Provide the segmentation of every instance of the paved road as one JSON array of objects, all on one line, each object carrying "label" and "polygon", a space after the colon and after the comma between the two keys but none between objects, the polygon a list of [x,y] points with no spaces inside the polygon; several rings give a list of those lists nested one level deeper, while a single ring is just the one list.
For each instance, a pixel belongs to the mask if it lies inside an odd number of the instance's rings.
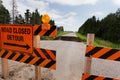
[{"label": "paved road", "polygon": [[55,50],[57,51],[57,69],[56,71],[52,71],[54,77],[56,77],[56,80],[80,80],[82,72],[83,72],[84,61],[84,57],[85,45],[82,43],[75,42],[63,41],[41,41],[41,47]]},{"label": "paved road", "polygon": [[[59,41],[41,41],[41,47],[55,50],[57,51],[57,67],[56,71],[53,71],[53,76],[56,77],[56,80],[79,80],[81,79],[81,75],[83,71],[84,63],[83,65],[84,61],[84,57],[85,45],[83,43],[77,42],[62,41],[58,40]],[[72,33],[64,35],[65,36],[69,36],[76,37],[75,33]]]}]

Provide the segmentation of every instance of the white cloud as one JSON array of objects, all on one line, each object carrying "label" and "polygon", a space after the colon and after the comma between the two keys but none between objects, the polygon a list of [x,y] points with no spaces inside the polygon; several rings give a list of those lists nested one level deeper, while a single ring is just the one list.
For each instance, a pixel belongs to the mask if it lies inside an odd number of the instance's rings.
[{"label": "white cloud", "polygon": [[[53,9],[50,8],[49,6],[50,6],[48,2],[44,1],[40,0],[42,1],[36,0],[18,0],[20,1],[15,0],[17,1],[17,6],[19,7],[17,7],[20,14],[22,14],[24,17],[24,14],[26,10],[27,9],[28,9],[32,12],[37,8],[39,10],[40,14],[48,13],[50,15],[51,19],[55,20],[56,25],[60,26],[64,26],[65,30],[70,31],[68,30],[73,31],[79,30],[78,29],[77,30],[78,26],[76,26],[81,24],[78,24],[78,20],[75,18],[77,15],[77,13],[73,12],[66,13],[64,14],[60,11]],[[6,8],[10,11],[12,10],[11,6],[11,2],[8,2],[11,0],[3,0],[3,3]]]},{"label": "white cloud", "polygon": [[67,14],[62,14],[62,12],[52,9],[49,11],[48,12],[49,16],[50,14],[51,19],[55,20],[55,24],[58,26],[63,26],[64,28],[64,30],[69,31],[77,31],[79,26],[76,25],[80,25],[78,21],[75,17],[77,16],[77,13],[73,12],[65,13]]},{"label": "white cloud", "polygon": [[45,0],[52,3],[56,3],[64,5],[75,6],[86,4],[93,4],[91,5],[97,4],[95,3],[99,0],[67,0],[69,1],[65,0],[67,1],[63,0]]},{"label": "white cloud", "polygon": [[96,16],[103,16],[104,14],[104,13],[97,11],[98,12],[94,12],[89,15],[93,16],[95,15]]},{"label": "white cloud", "polygon": [[115,5],[120,6],[120,0],[112,0]]},{"label": "white cloud", "polygon": [[[35,11],[35,9],[39,9],[40,12],[45,13],[49,5],[49,3],[43,1],[31,0],[20,0],[18,1],[16,0],[17,8],[18,8],[18,12],[23,15],[24,15],[24,14],[27,8],[28,9],[31,11]],[[13,0],[9,1],[11,0],[7,1],[9,0],[3,0],[3,3],[6,8],[11,12],[12,8],[12,6],[11,1]]]},{"label": "white cloud", "polygon": [[49,14],[51,18],[56,19],[58,19],[62,17],[59,11],[52,9],[49,11],[48,10],[48,14]]},{"label": "white cloud", "polygon": [[120,0],[113,0],[113,2],[115,5],[120,7]]},{"label": "white cloud", "polygon": [[69,12],[71,13],[67,13],[63,15],[58,15],[62,17],[57,18],[56,21],[55,21],[58,26],[63,26],[65,30],[70,31],[74,31],[78,30],[78,26],[76,26],[80,24],[79,23],[77,19],[75,18],[77,15],[77,13],[73,12]]}]

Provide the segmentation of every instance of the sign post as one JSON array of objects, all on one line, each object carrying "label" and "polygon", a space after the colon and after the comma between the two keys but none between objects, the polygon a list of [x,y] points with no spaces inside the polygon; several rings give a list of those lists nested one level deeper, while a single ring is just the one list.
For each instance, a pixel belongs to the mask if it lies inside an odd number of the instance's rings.
[{"label": "sign post", "polygon": [[[41,68],[39,66],[35,66],[35,80],[41,80]],[[34,46],[35,48],[39,48],[40,46],[40,36],[34,36]]]},{"label": "sign post", "polygon": [[[48,24],[50,20],[50,17],[46,14],[42,16],[42,22],[43,22],[42,26],[43,30],[49,30],[50,28],[50,24]],[[41,68],[39,66],[35,66],[35,80],[41,80]],[[40,48],[40,36],[38,35],[36,36],[34,36],[34,47],[36,48]]]},{"label": "sign post", "polygon": [[[89,74],[91,70],[91,68],[92,58],[88,57],[86,57],[85,60],[85,64],[84,73],[88,73]],[[93,45],[94,43],[94,34],[88,34],[87,37],[87,45]]]},{"label": "sign post", "polygon": [[[8,75],[8,60],[7,59],[1,58],[2,71],[2,77],[5,79],[7,79]],[[0,29],[0,43],[1,41],[1,27]],[[1,47],[1,42],[0,44],[0,49]]]},{"label": "sign post", "polygon": [[4,58],[3,57],[1,61],[2,65],[2,77],[6,80],[8,77],[8,60]]}]

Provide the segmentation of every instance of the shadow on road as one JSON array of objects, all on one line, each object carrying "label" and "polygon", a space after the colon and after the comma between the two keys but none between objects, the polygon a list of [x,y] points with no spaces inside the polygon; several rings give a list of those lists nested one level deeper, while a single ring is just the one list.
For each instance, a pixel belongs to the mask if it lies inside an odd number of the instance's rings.
[{"label": "shadow on road", "polygon": [[53,40],[58,40],[69,41],[82,42],[84,42],[82,40],[77,37],[71,36],[60,36],[62,37],[58,37]]}]

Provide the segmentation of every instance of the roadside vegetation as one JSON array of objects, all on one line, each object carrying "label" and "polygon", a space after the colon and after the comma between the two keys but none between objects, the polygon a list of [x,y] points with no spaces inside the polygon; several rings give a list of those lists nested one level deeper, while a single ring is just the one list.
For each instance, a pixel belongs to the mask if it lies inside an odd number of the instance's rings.
[{"label": "roadside vegetation", "polygon": [[[118,49],[120,49],[120,44],[115,43],[101,39],[102,38],[95,37],[94,44],[95,46],[104,47],[108,47]],[[87,38],[87,36],[85,35],[79,34],[81,33],[76,33],[77,36],[81,39],[82,39],[85,44],[86,44]]]},{"label": "roadside vegetation", "polygon": [[57,31],[57,33],[56,37],[52,37],[44,36],[41,37],[41,40],[54,40],[56,38],[69,33],[70,32],[62,31]]},{"label": "roadside vegetation", "polygon": [[80,34],[86,35],[88,33],[93,33],[97,36],[95,37],[98,37],[105,40],[118,44],[120,44],[120,34],[119,36],[120,32],[120,7],[115,13],[111,13],[107,15],[107,16],[100,20],[98,20],[100,19],[95,17],[97,16],[94,16],[86,20],[84,24],[81,26],[80,27],[78,31]]}]

